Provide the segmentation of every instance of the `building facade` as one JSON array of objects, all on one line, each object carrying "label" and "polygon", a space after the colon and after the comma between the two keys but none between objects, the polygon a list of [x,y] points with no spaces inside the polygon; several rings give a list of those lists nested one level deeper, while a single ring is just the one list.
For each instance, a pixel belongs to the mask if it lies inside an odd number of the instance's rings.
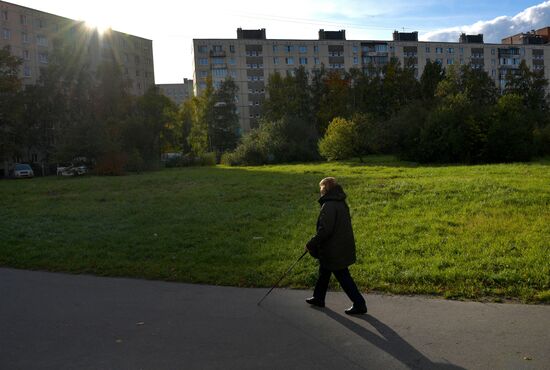
[{"label": "building facade", "polygon": [[200,94],[206,87],[206,79],[211,77],[215,88],[227,77],[233,78],[240,90],[236,98],[241,127],[245,132],[256,126],[261,115],[261,104],[265,98],[266,86],[269,75],[278,72],[282,74],[294,73],[295,69],[302,66],[309,72],[324,66],[328,70],[348,71],[353,68],[366,69],[369,65],[384,66],[394,57],[402,64],[415,68],[415,74],[419,79],[428,60],[435,61],[443,66],[471,64],[475,68],[484,69],[499,87],[503,88],[506,82],[505,78],[509,70],[517,69],[523,59],[532,70],[543,70],[546,78],[550,78],[550,45],[548,41],[548,28],[538,30],[544,43],[514,42],[505,42],[498,44],[488,44],[483,42],[483,35],[462,35],[457,42],[418,41],[418,32],[405,33],[394,31],[393,40],[346,40],[345,30],[337,31],[320,30],[318,40],[266,39],[266,29],[254,30],[237,29],[237,39],[193,39],[195,94]]},{"label": "building facade", "polygon": [[55,43],[61,41],[66,46],[83,49],[91,72],[95,72],[99,64],[106,60],[114,60],[119,62],[123,73],[128,80],[131,94],[142,95],[149,87],[154,85],[154,71],[152,41],[147,39],[111,30],[100,32],[87,26],[84,22],[66,18],[0,0],[0,48],[9,46],[12,54],[22,59],[23,63],[21,67],[20,76],[24,84],[34,84],[38,81],[40,74],[40,69],[48,65]]},{"label": "building facade", "polygon": [[194,93],[193,86],[193,80],[185,78],[183,84],[159,84],[155,85],[160,89],[160,92],[171,99],[176,105],[180,105],[186,100],[192,97]]}]

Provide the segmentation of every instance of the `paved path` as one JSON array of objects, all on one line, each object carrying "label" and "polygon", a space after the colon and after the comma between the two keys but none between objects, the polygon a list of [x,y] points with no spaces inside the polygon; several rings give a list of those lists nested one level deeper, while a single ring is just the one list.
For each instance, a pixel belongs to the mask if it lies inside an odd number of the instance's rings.
[{"label": "paved path", "polygon": [[350,318],[342,312],[349,305],[344,293],[328,293],[326,309],[311,308],[302,301],[311,293],[297,290],[275,290],[259,307],[255,304],[265,293],[266,289],[245,289],[126,279],[34,272],[0,268],[0,369],[305,369],[461,369],[550,369],[550,306],[461,302],[411,297],[368,295],[369,315]]}]

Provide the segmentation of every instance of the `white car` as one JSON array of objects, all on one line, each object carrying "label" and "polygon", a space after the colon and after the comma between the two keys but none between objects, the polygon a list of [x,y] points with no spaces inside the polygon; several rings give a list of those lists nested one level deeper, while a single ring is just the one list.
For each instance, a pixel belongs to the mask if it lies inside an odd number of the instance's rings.
[{"label": "white car", "polygon": [[16,164],[13,171],[13,176],[16,178],[30,178],[34,177],[34,173],[31,167],[27,164]]}]

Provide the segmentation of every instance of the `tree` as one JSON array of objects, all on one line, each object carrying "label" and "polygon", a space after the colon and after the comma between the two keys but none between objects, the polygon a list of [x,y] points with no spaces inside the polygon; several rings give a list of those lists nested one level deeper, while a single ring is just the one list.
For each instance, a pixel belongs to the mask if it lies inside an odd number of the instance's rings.
[{"label": "tree", "polygon": [[237,108],[235,103],[235,99],[238,89],[236,84],[233,79],[229,78],[221,83],[219,90],[214,92],[213,96],[214,104],[213,109],[215,114],[208,130],[210,150],[219,154],[235,148],[237,144],[239,136],[239,118],[237,114]]},{"label": "tree", "polygon": [[188,138],[188,142],[191,148],[192,155],[198,156],[207,152],[210,146],[209,144],[208,129],[212,124],[214,113],[214,101],[213,96],[214,92],[212,82],[210,78],[207,81],[207,87],[199,97],[192,98],[195,112],[195,117]]},{"label": "tree", "polygon": [[[8,157],[17,150],[16,142],[17,134],[16,130],[17,126],[18,115],[21,110],[21,105],[18,96],[21,86],[21,82],[18,76],[19,68],[21,64],[21,59],[11,55],[9,47],[5,47],[0,50],[0,161],[6,161]],[[8,165],[4,164],[6,171]]]},{"label": "tree", "polygon": [[435,97],[436,90],[438,85],[445,77],[445,72],[440,63],[434,62],[428,60],[424,68],[422,75],[420,79],[420,88],[423,101],[432,101]]},{"label": "tree", "polygon": [[492,162],[497,162],[526,161],[531,158],[533,146],[533,122],[529,119],[528,108],[524,105],[524,101],[521,96],[512,94],[506,94],[499,99],[494,111],[492,123],[488,132],[488,159]]},{"label": "tree", "polygon": [[359,132],[359,127],[356,122],[339,117],[337,117],[331,121],[324,136],[319,142],[319,151],[322,156],[329,160],[347,159],[357,155],[361,159],[362,154],[364,154],[364,148],[358,138],[362,136]]}]

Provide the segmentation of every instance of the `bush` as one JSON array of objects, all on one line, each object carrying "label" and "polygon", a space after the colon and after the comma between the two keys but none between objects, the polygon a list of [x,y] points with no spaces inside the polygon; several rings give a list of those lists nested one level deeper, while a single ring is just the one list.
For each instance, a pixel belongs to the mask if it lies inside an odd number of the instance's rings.
[{"label": "bush", "polygon": [[546,125],[548,126],[538,129],[534,129],[534,134],[535,154],[541,156],[545,156],[550,155],[550,124]]},{"label": "bush", "polygon": [[221,159],[221,163],[228,165],[258,165],[272,163],[278,163],[315,160],[319,158],[316,148],[316,143],[317,137],[316,132],[312,125],[301,119],[292,117],[286,117],[282,119],[272,122],[262,122],[260,126],[242,137],[241,142],[233,152],[225,153]]},{"label": "bush", "polygon": [[532,118],[528,109],[524,106],[522,98],[517,95],[509,94],[501,97],[497,103],[490,128],[488,134],[488,159],[492,162],[501,162],[526,161],[530,159],[533,153],[533,125]]},{"label": "bush", "polygon": [[354,137],[357,135],[355,122],[339,117],[332,119],[323,138],[319,142],[319,153],[325,158],[330,161],[331,160],[346,159],[355,155],[356,149],[354,146]]}]

